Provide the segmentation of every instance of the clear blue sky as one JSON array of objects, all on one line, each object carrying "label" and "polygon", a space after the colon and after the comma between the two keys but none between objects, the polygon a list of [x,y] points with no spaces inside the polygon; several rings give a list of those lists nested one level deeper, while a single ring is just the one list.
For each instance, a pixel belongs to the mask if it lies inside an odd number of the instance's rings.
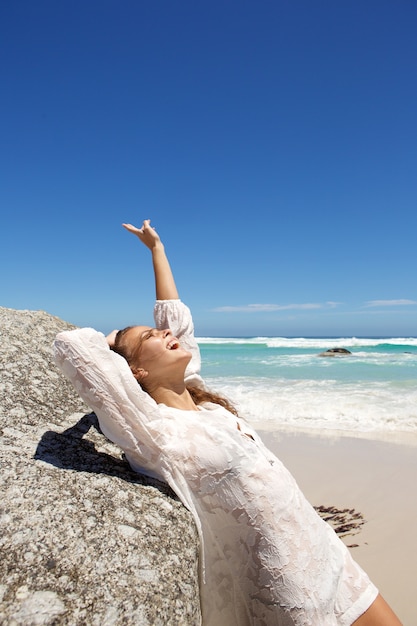
[{"label": "clear blue sky", "polygon": [[149,252],[119,224],[151,218],[166,244],[182,297],[193,308],[197,335],[250,336],[417,335],[417,4],[412,0],[282,0],[155,0],[13,0],[0,6],[1,92],[0,205],[2,210],[0,305],[18,309],[42,309],[78,325],[91,325],[103,331],[133,323],[151,323],[153,288]]}]

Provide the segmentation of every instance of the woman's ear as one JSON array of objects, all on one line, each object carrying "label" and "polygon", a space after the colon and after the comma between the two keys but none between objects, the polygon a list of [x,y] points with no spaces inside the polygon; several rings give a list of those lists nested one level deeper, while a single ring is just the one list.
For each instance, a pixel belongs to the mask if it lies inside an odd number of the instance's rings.
[{"label": "woman's ear", "polygon": [[131,370],[135,378],[138,382],[142,382],[144,378],[146,378],[148,376],[148,372],[142,368],[139,368],[131,367]]}]

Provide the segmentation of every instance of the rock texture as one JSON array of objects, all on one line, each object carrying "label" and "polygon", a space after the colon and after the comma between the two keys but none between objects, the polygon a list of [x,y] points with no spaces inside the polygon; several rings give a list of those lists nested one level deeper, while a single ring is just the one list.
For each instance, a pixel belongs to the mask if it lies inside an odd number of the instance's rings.
[{"label": "rock texture", "polygon": [[51,345],[56,333],[73,326],[44,312],[18,311],[0,307],[0,450],[2,497],[0,505],[0,624],[11,626],[51,625],[138,626],[194,625],[200,622],[197,565],[198,560],[197,535],[191,515],[166,486],[131,472],[120,451],[100,433],[97,421],[53,363]]}]

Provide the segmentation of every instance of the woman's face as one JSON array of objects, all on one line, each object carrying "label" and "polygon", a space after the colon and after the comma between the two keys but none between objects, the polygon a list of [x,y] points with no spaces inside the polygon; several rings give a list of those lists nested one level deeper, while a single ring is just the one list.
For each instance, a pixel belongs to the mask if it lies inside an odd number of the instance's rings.
[{"label": "woman's face", "polygon": [[133,363],[130,363],[145,370],[150,374],[163,374],[167,368],[171,368],[177,366],[181,363],[184,368],[191,358],[191,354],[181,346],[179,340],[175,337],[169,329],[160,330],[146,326],[134,326],[126,332],[125,340],[128,344],[133,355]]}]

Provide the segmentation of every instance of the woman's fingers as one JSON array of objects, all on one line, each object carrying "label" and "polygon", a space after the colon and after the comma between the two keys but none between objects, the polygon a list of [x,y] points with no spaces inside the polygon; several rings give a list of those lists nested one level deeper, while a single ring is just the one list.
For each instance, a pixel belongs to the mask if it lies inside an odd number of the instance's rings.
[{"label": "woman's fingers", "polygon": [[106,338],[107,342],[110,347],[113,347],[115,343],[115,339],[118,332],[118,330],[114,330],[106,336]]},{"label": "woman's fingers", "polygon": [[138,234],[140,230],[141,229],[139,229],[131,224],[123,223],[122,225],[125,229],[134,234]]},{"label": "woman's fingers", "polygon": [[151,228],[153,229],[151,230],[156,230],[150,225],[151,219],[146,219],[148,220],[144,220],[144,221],[141,228],[140,229],[129,223],[123,223],[122,226],[130,232],[135,233],[133,234],[143,233],[146,229]]}]

